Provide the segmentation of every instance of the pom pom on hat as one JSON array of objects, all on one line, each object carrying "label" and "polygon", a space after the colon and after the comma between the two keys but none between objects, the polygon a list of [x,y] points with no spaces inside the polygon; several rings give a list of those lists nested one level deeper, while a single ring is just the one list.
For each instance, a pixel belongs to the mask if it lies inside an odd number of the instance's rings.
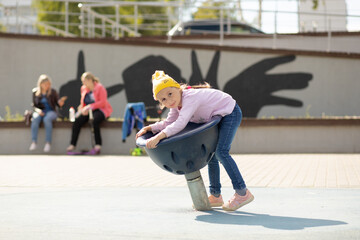
[{"label": "pom pom on hat", "polygon": [[172,78],[168,75],[163,72],[165,71],[161,71],[157,70],[152,76],[153,90],[153,94],[155,101],[156,99],[157,101],[156,96],[161,90],[165,88],[170,87],[180,88],[180,84],[178,83]]}]

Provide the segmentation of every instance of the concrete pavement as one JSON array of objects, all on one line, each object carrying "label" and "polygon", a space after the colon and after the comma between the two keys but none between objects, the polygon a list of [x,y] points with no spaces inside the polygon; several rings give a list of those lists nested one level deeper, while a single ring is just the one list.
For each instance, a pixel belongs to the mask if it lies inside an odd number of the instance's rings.
[{"label": "concrete pavement", "polygon": [[[272,155],[238,155],[234,156],[250,189],[255,196],[254,202],[234,212],[225,212],[219,208],[208,212],[198,212],[191,209],[191,199],[184,177],[167,173],[154,164],[148,157],[112,156],[62,156],[42,155],[0,156],[0,239],[139,239],[321,239],[360,239],[360,154],[274,154]],[[226,200],[234,193],[227,176],[222,170],[223,195]],[[206,187],[208,183],[206,168],[201,171]]]},{"label": "concrete pavement", "polygon": [[[0,155],[0,187],[8,186],[15,187],[141,187],[187,187],[184,176],[171,174],[161,169],[147,156],[136,157],[128,156],[116,156],[112,155],[106,156],[78,156],[56,155]],[[360,154],[244,154],[233,156],[246,182],[249,187],[276,187],[301,188],[305,187],[316,188],[360,188]],[[224,187],[231,187],[231,182],[223,168],[221,168],[221,182]],[[207,168],[205,167],[201,171],[206,186],[208,186]]]}]

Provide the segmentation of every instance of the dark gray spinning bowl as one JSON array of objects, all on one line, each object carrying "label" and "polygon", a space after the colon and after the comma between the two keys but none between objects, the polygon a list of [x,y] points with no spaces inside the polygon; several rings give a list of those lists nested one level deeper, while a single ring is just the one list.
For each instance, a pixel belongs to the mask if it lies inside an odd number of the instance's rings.
[{"label": "dark gray spinning bowl", "polygon": [[165,170],[177,175],[186,174],[199,170],[205,166],[206,166],[213,156],[216,148],[218,136],[218,124],[221,120],[221,116],[214,116],[210,122],[202,124],[188,123],[185,129],[175,135],[160,141],[156,148],[150,149],[146,148],[146,140],[155,135],[149,132],[137,139],[136,144],[140,147],[145,147],[146,152],[157,165]]}]

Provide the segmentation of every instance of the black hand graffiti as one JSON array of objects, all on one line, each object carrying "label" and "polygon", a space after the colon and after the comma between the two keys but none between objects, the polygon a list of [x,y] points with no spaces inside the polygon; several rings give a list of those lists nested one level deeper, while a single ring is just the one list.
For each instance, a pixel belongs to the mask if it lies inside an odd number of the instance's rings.
[{"label": "black hand graffiti", "polygon": [[80,101],[80,89],[82,85],[81,78],[82,73],[86,72],[85,71],[84,56],[83,51],[79,51],[78,55],[77,72],[75,80],[71,80],[61,86],[59,92],[60,97],[62,96],[66,96],[68,97],[63,106],[60,110],[60,113],[62,117],[68,117],[69,108],[72,107],[76,108],[79,105]]},{"label": "black hand graffiti", "polygon": [[[312,74],[304,73],[267,74],[267,72],[278,65],[287,63],[295,60],[295,56],[284,56],[266,59],[259,62],[246,69],[238,75],[228,81],[225,85],[223,91],[229,93],[238,103],[242,107],[244,117],[257,117],[261,108],[267,105],[283,105],[295,107],[302,107],[302,102],[298,100],[275,96],[271,94],[279,90],[290,89],[302,89],[307,87],[309,82],[312,78]],[[142,59],[125,69],[123,73],[123,78],[124,84],[116,84],[107,88],[108,94],[108,98],[122,91],[126,85],[125,89],[128,102],[144,102],[147,107],[147,115],[153,117],[157,117],[157,103],[153,100],[152,92],[151,76],[157,70],[163,70],[168,74],[178,81],[183,83],[187,82],[181,76],[181,70],[174,64],[162,56],[155,56],[151,55]],[[77,76],[75,80],[70,80],[60,88],[60,96],[69,96],[61,112],[63,116],[68,116],[68,109],[72,106],[76,107],[80,101],[81,74],[85,72],[84,55],[80,50],[78,60]],[[189,85],[195,85],[206,81],[214,88],[218,89],[217,76],[219,66],[220,52],[216,50],[205,79],[202,76],[195,51],[191,51],[192,74],[189,80]]]},{"label": "black hand graffiti", "polygon": [[[68,96],[68,97],[63,106],[60,110],[60,113],[62,117],[68,117],[69,108],[72,107],[76,108],[80,103],[80,89],[82,85],[81,79],[81,75],[85,72],[85,66],[84,55],[83,51],[80,51],[78,55],[78,59],[76,79],[68,81],[67,83],[62,85],[60,88],[59,92],[59,96]],[[106,88],[108,94],[108,98],[122,91],[125,85],[121,84],[116,84]]]},{"label": "black hand graffiti", "polygon": [[266,59],[259,62],[246,69],[238,75],[228,81],[225,85],[223,91],[233,96],[233,98],[237,101],[241,108],[245,117],[257,117],[258,114],[261,108],[267,105],[283,105],[295,107],[302,107],[302,102],[298,100],[282,97],[272,95],[273,92],[286,89],[302,89],[307,87],[309,81],[313,78],[312,74],[299,72],[295,73],[275,74],[267,74],[267,72],[278,65],[290,62],[295,60],[295,55],[284,56]]},{"label": "black hand graffiti", "polygon": [[185,80],[181,76],[181,72],[179,68],[174,64],[162,56],[156,56],[150,55],[140,60],[124,70],[122,75],[124,83],[126,87],[125,89],[128,102],[130,103],[135,102],[144,102],[146,108],[147,115],[153,117],[158,117],[157,108],[158,103],[153,99],[151,78],[153,73],[157,70],[162,70],[169,75],[179,82],[185,83]]},{"label": "black hand graffiti", "polygon": [[191,53],[192,73],[192,74],[189,80],[189,85],[196,85],[200,83],[204,83],[204,81],[208,83],[214,88],[219,89],[218,87],[217,80],[217,74],[219,66],[220,52],[218,51],[217,50],[215,54],[210,65],[209,70],[205,79],[203,79],[201,71],[197,60],[197,56],[194,50]]},{"label": "black hand graffiti", "polygon": [[108,98],[109,98],[116,94],[120,92],[124,89],[124,84],[116,84],[109,87],[106,87]]},{"label": "black hand graffiti", "polygon": [[[238,103],[242,107],[244,117],[256,117],[262,107],[268,105],[279,105],[279,104],[296,107],[303,106],[301,101],[270,95],[276,91],[286,89],[301,89],[307,87],[309,82],[312,78],[312,74],[304,73],[267,74],[268,71],[278,65],[290,62],[295,60],[295,56],[282,56],[263,60],[248,68],[225,84],[224,91],[230,94]],[[156,107],[157,103],[153,100],[152,91],[144,91],[144,89],[152,89],[151,76],[155,70],[163,70],[179,82],[185,82],[178,67],[162,56],[149,56],[144,58],[127,68],[123,73],[123,77],[126,88],[126,93],[128,102],[144,102],[147,107],[147,114],[153,117],[157,116]],[[192,74],[189,80],[189,85],[196,85],[205,81],[209,83],[214,88],[218,89],[217,74],[219,66],[220,52],[215,52],[207,74],[204,80],[198,62],[196,52],[191,51]],[[139,95],[140,91],[143,94]]]}]

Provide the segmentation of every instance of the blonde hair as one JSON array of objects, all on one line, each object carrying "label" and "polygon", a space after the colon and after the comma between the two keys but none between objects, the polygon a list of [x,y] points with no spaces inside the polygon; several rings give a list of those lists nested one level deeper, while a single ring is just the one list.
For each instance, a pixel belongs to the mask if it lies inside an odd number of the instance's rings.
[{"label": "blonde hair", "polygon": [[[187,84],[180,84],[179,92],[180,90],[181,94],[183,90],[190,89],[196,89],[207,88],[211,88],[211,85],[209,83],[205,82],[202,84],[200,84],[191,86]],[[165,107],[160,101],[159,103],[159,107],[160,109],[164,109]]]},{"label": "blonde hair", "polygon": [[200,84],[191,86],[187,84],[181,84],[180,86],[181,90],[192,88],[193,89],[209,88],[211,88],[211,85],[209,83],[205,82],[202,84]]},{"label": "blonde hair", "polygon": [[[35,93],[36,96],[40,96],[41,94],[41,84],[45,82],[50,82],[51,85],[51,79],[48,75],[44,74],[41,74],[39,77],[39,78],[37,82],[37,89]],[[47,92],[46,94],[48,97],[51,93],[51,87],[50,87]]]},{"label": "blonde hair", "polygon": [[91,72],[84,72],[81,77],[81,79],[89,79],[93,81],[94,82],[98,83],[100,82],[99,78],[95,77]]}]

